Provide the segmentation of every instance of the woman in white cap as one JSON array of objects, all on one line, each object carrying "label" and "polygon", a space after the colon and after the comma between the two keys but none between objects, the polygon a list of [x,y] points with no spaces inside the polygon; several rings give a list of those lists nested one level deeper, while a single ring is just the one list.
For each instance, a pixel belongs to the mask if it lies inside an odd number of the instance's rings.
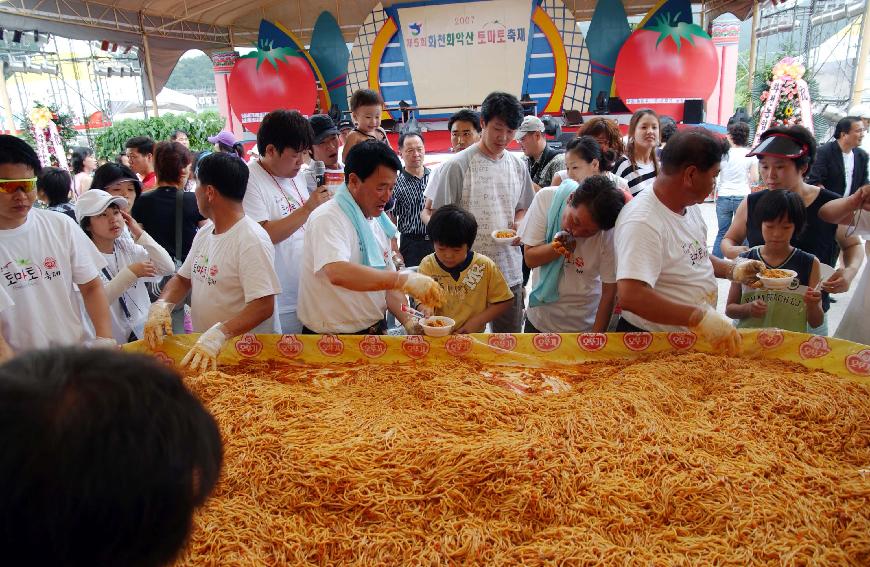
[{"label": "woman in white cap", "polygon": [[[150,307],[150,299],[143,279],[171,275],[175,267],[172,259],[165,249],[150,237],[127,211],[128,203],[126,197],[110,194],[100,189],[91,189],[83,194],[76,203],[76,220],[95,245],[107,263],[100,275],[109,304],[113,335],[119,345],[142,337],[144,324]],[[125,225],[133,239],[121,238]]]}]

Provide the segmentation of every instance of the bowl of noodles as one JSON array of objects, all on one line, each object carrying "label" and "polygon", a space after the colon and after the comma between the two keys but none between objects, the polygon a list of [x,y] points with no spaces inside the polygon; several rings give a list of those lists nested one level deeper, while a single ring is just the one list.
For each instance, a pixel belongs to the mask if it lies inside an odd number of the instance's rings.
[{"label": "bowl of noodles", "polygon": [[420,325],[425,335],[433,337],[441,337],[449,335],[452,331],[455,325],[455,321],[449,317],[441,316],[432,316],[420,320]]},{"label": "bowl of noodles", "polygon": [[492,231],[491,236],[496,242],[502,245],[509,245],[513,243],[517,236],[517,231],[510,229],[501,229]]},{"label": "bowl of noodles", "polygon": [[758,277],[761,284],[764,289],[775,290],[787,290],[796,276],[797,278],[797,272],[785,269],[765,269],[758,273]]}]

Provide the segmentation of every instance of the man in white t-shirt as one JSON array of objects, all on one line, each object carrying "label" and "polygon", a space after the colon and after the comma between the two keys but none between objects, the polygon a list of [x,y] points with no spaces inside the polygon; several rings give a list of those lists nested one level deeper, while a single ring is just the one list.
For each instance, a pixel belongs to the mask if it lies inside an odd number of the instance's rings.
[{"label": "man in white t-shirt", "polygon": [[410,294],[428,305],[440,303],[440,288],[434,280],[421,274],[397,272],[391,258],[390,239],[396,230],[383,211],[392,194],[401,164],[394,151],[386,145],[374,140],[356,144],[348,153],[345,166],[347,185],[340,188],[334,198],[315,211],[306,225],[300,285],[299,317],[304,326],[303,333],[344,334],[386,334],[385,313],[387,309],[409,329],[411,325],[410,316],[401,309]]},{"label": "man in white t-shirt", "polygon": [[151,348],[157,348],[165,334],[172,334],[171,313],[173,306],[191,292],[191,312],[194,332],[203,333],[182,361],[182,365],[200,371],[215,367],[222,347],[230,338],[247,332],[264,333],[277,333],[277,323],[274,319],[275,297],[281,290],[274,264],[274,248],[265,230],[244,213],[242,204],[248,181],[248,167],[231,154],[213,153],[201,159],[198,166],[197,204],[201,213],[212,222],[199,230],[183,265],[166,286],[159,300],[152,305],[144,330],[145,338]]},{"label": "man in white t-shirt", "polygon": [[698,205],[713,191],[722,158],[728,151],[728,144],[703,128],[692,128],[677,133],[670,139],[661,155],[661,169],[651,190],[642,192],[624,207],[617,221],[615,232],[618,295],[623,314],[616,330],[622,332],[653,331],[693,331],[705,338],[717,349],[733,354],[740,353],[741,338],[729,319],[717,311],[717,276],[748,284],[755,281],[764,264],[756,261],[737,263],[709,255],[706,244],[707,228]]},{"label": "man in white t-shirt", "polygon": [[85,337],[75,286],[79,289],[87,314],[93,325],[96,337],[91,344],[114,345],[109,308],[98,272],[106,263],[92,242],[68,215],[32,208],[36,195],[36,177],[41,167],[38,157],[31,147],[16,137],[0,134],[0,281],[5,292],[0,310],[0,334],[14,353],[41,348],[82,345]]},{"label": "man in white t-shirt", "polygon": [[257,146],[261,157],[250,162],[248,183],[243,202],[245,214],[263,227],[275,246],[275,265],[282,291],[277,300],[277,313],[282,333],[300,334],[302,326],[297,316],[297,305],[299,277],[305,223],[312,212],[330,197],[326,187],[320,187],[310,196],[304,174],[300,171],[305,156],[312,144],[313,133],[307,119],[297,111],[277,110],[265,115],[257,135]]},{"label": "man in white t-shirt", "polygon": [[525,163],[506,149],[523,121],[523,107],[515,97],[507,93],[495,92],[487,96],[480,107],[483,128],[480,141],[464,150],[441,165],[438,174],[430,179],[433,210],[448,204],[455,204],[474,214],[480,228],[473,249],[495,261],[514,295],[514,306],[492,322],[492,331],[502,333],[522,332],[525,293],[523,288],[522,255],[519,238],[507,246],[490,238],[494,230],[516,230],[534,196],[532,181]]}]

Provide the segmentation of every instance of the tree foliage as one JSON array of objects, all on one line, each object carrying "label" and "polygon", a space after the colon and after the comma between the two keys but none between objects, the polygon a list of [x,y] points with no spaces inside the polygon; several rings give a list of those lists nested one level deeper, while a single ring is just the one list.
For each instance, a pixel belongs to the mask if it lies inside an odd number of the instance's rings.
[{"label": "tree foliage", "polygon": [[97,158],[111,160],[120,153],[124,151],[125,144],[128,139],[137,136],[148,136],[157,141],[168,140],[175,130],[183,130],[188,133],[191,150],[195,151],[209,149],[212,145],[207,141],[207,137],[215,135],[225,127],[225,119],[216,112],[203,112],[195,114],[191,113],[179,115],[166,115],[158,118],[138,119],[128,119],[117,122],[96,136],[94,143]]},{"label": "tree foliage", "polygon": [[194,57],[180,59],[170,76],[166,84],[167,88],[180,91],[189,90],[200,90],[213,91],[215,87],[213,65],[209,57],[203,55]]}]

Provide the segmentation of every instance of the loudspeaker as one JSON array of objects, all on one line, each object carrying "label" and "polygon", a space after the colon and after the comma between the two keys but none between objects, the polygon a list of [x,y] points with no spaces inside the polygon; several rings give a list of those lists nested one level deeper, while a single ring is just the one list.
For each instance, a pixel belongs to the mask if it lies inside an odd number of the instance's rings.
[{"label": "loudspeaker", "polygon": [[608,113],[613,114],[618,114],[629,113],[631,112],[625,105],[619,97],[612,97],[607,100],[608,109]]},{"label": "loudspeaker", "polygon": [[686,99],[684,103],[684,107],[683,124],[701,124],[704,120],[703,99]]}]

